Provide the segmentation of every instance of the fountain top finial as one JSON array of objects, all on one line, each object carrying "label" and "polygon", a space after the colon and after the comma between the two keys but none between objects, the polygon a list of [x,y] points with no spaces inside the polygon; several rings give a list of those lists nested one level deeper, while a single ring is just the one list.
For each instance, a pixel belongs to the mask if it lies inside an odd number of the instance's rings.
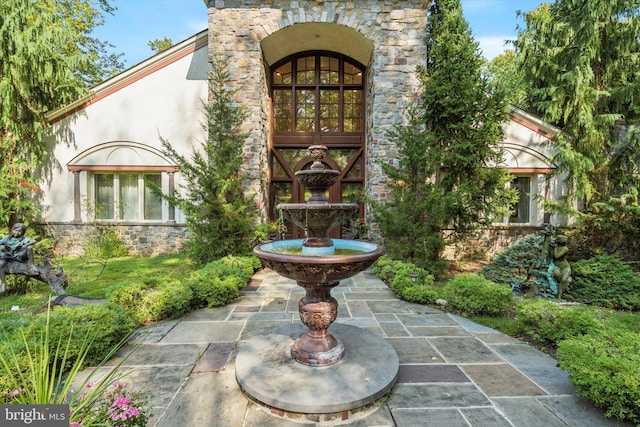
[{"label": "fountain top finial", "polygon": [[328,148],[323,145],[313,145],[308,147],[308,150],[313,160],[313,165],[312,163],[311,169],[325,169],[321,161],[325,156],[326,152]]}]

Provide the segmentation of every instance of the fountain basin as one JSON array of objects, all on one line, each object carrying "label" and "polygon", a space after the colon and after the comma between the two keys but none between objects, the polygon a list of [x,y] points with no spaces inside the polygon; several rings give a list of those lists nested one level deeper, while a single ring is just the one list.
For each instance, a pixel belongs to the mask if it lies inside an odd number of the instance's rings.
[{"label": "fountain basin", "polygon": [[269,242],[256,246],[252,252],[261,260],[264,266],[269,268],[288,278],[301,282],[312,283],[334,283],[353,276],[371,266],[384,252],[380,246],[367,242],[339,239],[333,239],[333,247],[337,250],[361,251],[359,253],[328,255],[302,255],[281,253],[284,248],[302,248],[303,239],[294,239]]}]

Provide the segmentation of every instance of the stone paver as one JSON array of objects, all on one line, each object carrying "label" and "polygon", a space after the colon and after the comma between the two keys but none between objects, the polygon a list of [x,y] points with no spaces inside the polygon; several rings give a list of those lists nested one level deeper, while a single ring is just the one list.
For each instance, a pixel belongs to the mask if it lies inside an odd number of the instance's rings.
[{"label": "stone paver", "polygon": [[[444,313],[437,308],[399,301],[383,282],[366,272],[344,281],[331,292],[339,303],[339,316],[336,323],[359,327],[380,335],[396,350],[400,364],[397,381],[388,396],[366,408],[335,414],[316,415],[287,413],[262,406],[248,399],[239,389],[235,376],[236,354],[249,339],[287,325],[299,325],[290,330],[302,333],[305,329],[298,318],[297,305],[305,291],[292,281],[267,270],[258,271],[238,299],[228,306],[197,310],[181,319],[162,322],[138,330],[129,344],[140,344],[123,364],[132,371],[123,381],[147,393],[155,413],[149,425],[160,427],[188,426],[243,427],[292,427],[300,425],[374,427],[414,427],[418,426],[467,427],[631,427],[605,418],[602,411],[576,395],[566,372],[558,368],[555,360],[527,344],[461,317]],[[108,363],[112,366],[122,360],[124,350]]]}]

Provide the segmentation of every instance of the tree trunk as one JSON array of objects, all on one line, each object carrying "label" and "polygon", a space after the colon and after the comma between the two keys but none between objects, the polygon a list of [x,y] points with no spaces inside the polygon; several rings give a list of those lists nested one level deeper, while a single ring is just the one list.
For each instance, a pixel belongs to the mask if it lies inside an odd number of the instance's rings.
[{"label": "tree trunk", "polygon": [[30,277],[46,283],[50,286],[51,290],[58,295],[65,295],[66,293],[63,287],[68,283],[61,267],[54,270],[52,266],[47,263],[38,265],[15,261],[12,261],[4,266],[6,274],[18,274]]}]

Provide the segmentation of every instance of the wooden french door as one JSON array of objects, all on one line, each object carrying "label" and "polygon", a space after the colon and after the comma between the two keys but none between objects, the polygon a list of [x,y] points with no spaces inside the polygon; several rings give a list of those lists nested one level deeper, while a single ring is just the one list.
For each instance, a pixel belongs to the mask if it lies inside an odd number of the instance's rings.
[{"label": "wooden french door", "polygon": [[[270,213],[272,221],[278,219],[277,203],[303,203],[306,199],[304,190],[295,179],[295,172],[309,168],[312,162],[307,150],[310,145],[322,144],[329,148],[324,163],[327,168],[341,171],[338,181],[329,191],[330,202],[361,202],[360,217],[362,213],[361,193],[364,181],[364,140],[365,106],[364,67],[351,59],[338,54],[327,52],[306,52],[284,59],[271,68],[273,113],[273,138],[270,150]],[[290,237],[302,237],[302,231],[292,224],[287,224]],[[343,224],[342,229],[332,232],[333,237],[346,237],[350,224]]]}]

